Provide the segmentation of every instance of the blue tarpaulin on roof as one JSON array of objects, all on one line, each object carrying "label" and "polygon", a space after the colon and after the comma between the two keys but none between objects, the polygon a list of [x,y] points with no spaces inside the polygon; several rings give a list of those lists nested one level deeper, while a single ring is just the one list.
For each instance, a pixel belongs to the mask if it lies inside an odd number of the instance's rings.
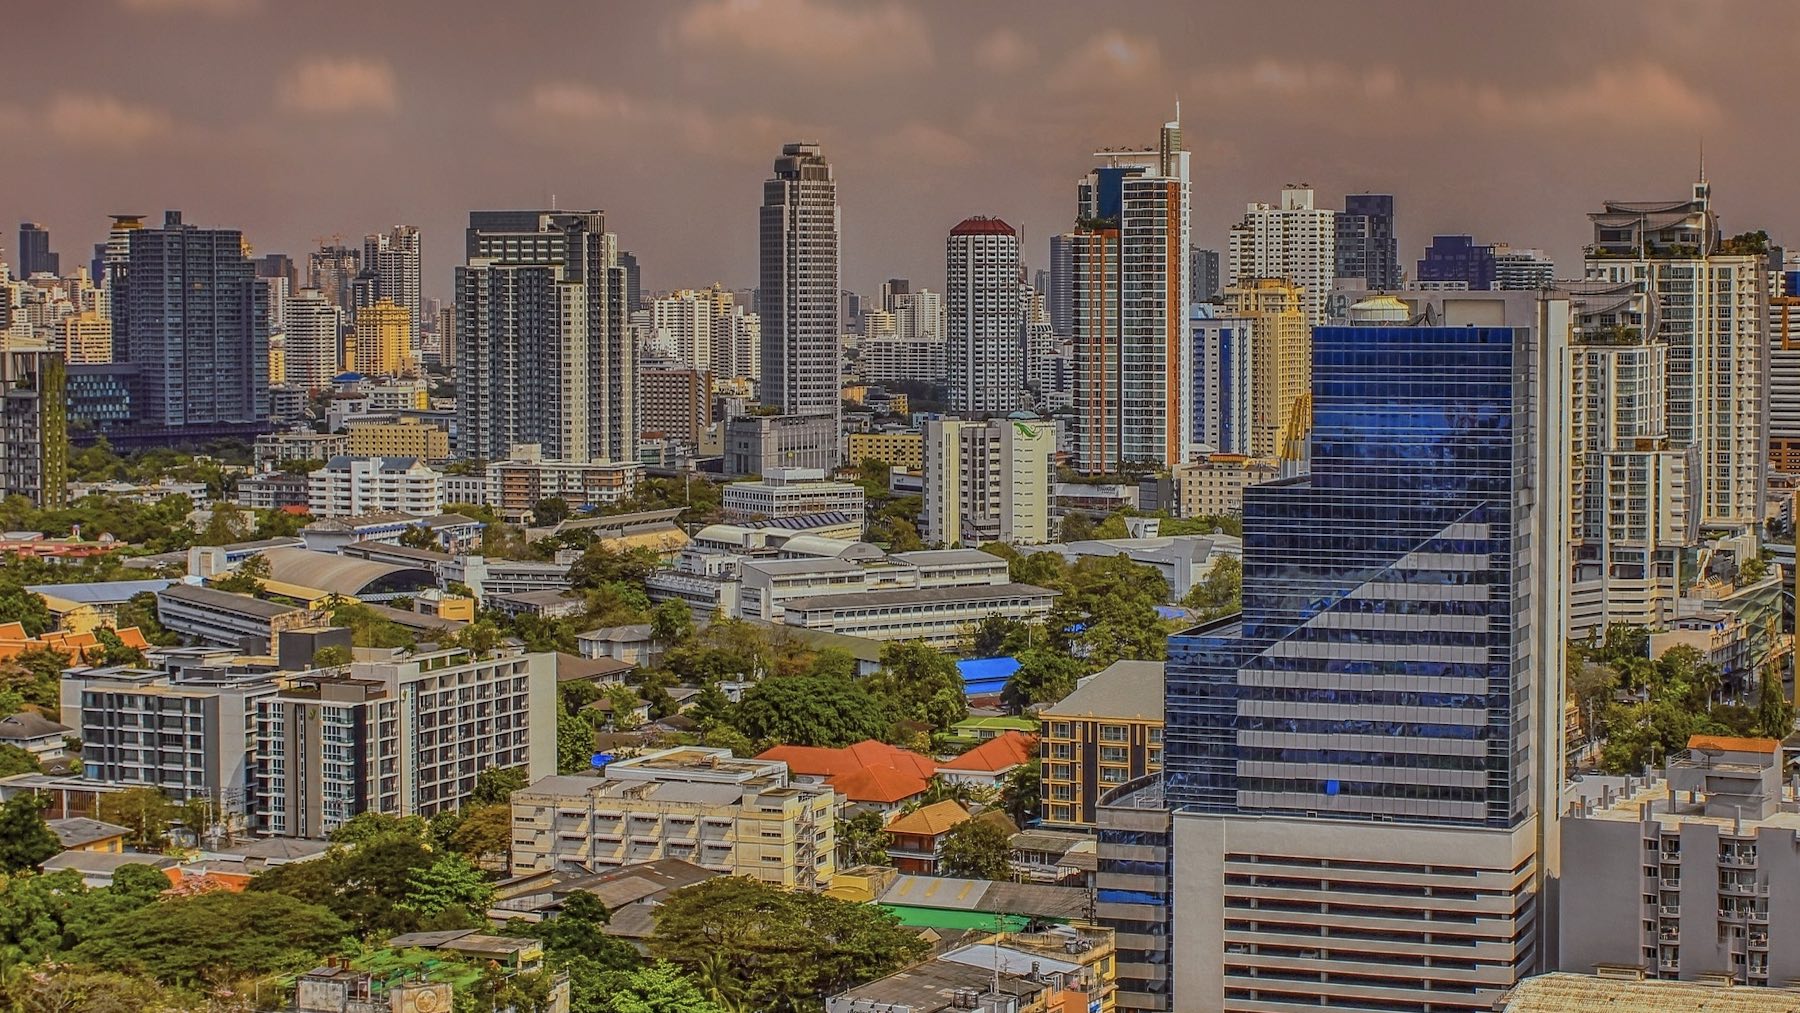
[{"label": "blue tarpaulin on roof", "polygon": [[1011,677],[1020,667],[1019,661],[1009,656],[967,659],[956,662],[965,687],[965,695],[971,697],[999,694]]}]

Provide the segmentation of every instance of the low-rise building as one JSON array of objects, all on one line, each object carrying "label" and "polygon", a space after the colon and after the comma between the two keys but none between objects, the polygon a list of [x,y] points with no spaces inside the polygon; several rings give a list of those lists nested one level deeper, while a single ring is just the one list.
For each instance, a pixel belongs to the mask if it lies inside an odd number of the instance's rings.
[{"label": "low-rise building", "polygon": [[314,432],[307,429],[264,434],[256,438],[253,449],[253,460],[258,469],[278,468],[284,464],[308,461],[322,462],[351,453],[348,439],[344,434]]},{"label": "low-rise building", "polygon": [[340,456],[308,475],[309,510],[316,517],[343,517],[377,513],[394,512],[418,516],[435,516],[443,513],[445,503],[440,473],[415,457],[362,457]]},{"label": "low-rise building", "polygon": [[1006,731],[985,741],[954,758],[937,764],[937,776],[948,782],[998,788],[1014,770],[1030,762],[1037,754],[1037,738],[1034,734]]},{"label": "low-rise building", "polygon": [[164,579],[102,581],[83,583],[27,585],[25,589],[39,596],[44,602],[59,630],[75,633],[88,633],[99,627],[113,628],[117,626],[118,610],[138,594],[147,593],[153,594],[169,586],[171,581]]},{"label": "low-rise building", "polygon": [[484,603],[488,609],[510,616],[530,615],[546,619],[564,618],[579,615],[586,611],[586,599],[570,592],[557,590],[541,590],[502,595],[492,596]]},{"label": "low-rise building", "polygon": [[235,503],[247,510],[278,510],[294,508],[309,509],[310,499],[310,483],[308,475],[274,471],[243,477],[238,480],[235,492]]},{"label": "low-rise building", "polygon": [[483,601],[489,596],[543,590],[565,590],[571,587],[570,569],[577,553],[559,553],[556,559],[551,561],[510,560],[476,555],[460,555],[439,567],[442,587],[448,588],[451,583],[460,583],[468,587],[478,601]]},{"label": "low-rise building", "polygon": [[917,471],[924,467],[924,435],[919,432],[868,432],[850,434],[848,440],[850,465],[855,466],[867,460],[877,460],[896,468]]},{"label": "low-rise building", "polygon": [[601,777],[553,776],[542,778],[513,793],[512,873],[516,876],[563,867],[592,871],[677,857],[708,869],[793,889],[824,890],[834,873],[836,795],[828,786],[791,784],[784,762],[735,758],[728,750],[680,746],[609,764]]},{"label": "low-rise building", "polygon": [[1039,713],[1040,732],[1041,794],[1045,826],[1055,828],[1092,828],[1095,824],[1101,794],[1162,769],[1165,683],[1163,662],[1122,660],[1081,681],[1074,693]]},{"label": "low-rise building", "polygon": [[833,469],[839,460],[839,434],[837,421],[832,415],[747,415],[731,418],[725,423],[724,474],[735,476],[764,475],[777,468]]},{"label": "low-rise building", "polygon": [[450,456],[449,434],[442,428],[411,418],[403,418],[392,422],[359,422],[350,424],[344,437],[346,449],[340,453],[356,456],[395,457],[409,457],[438,462]]},{"label": "low-rise building", "polygon": [[56,837],[63,850],[116,854],[124,852],[125,837],[131,832],[128,828],[99,820],[82,817],[67,817],[45,821]]},{"label": "low-rise building", "polygon": [[853,483],[830,480],[823,469],[793,468],[773,468],[763,473],[759,480],[728,483],[722,491],[722,508],[728,519],[773,519],[825,513],[842,513],[855,518],[859,526],[864,519],[865,497],[862,487]]},{"label": "low-rise building", "polygon": [[1588,777],[1572,786],[1568,810],[1562,821],[1562,891],[1557,907],[1559,950],[1553,965],[1564,971],[1589,972],[1601,966],[1635,968],[1647,977],[1688,980],[1715,978],[1764,987],[1800,979],[1800,949],[1790,944],[1800,929],[1800,799],[1784,780],[1781,745],[1778,740],[1695,735],[1685,753],[1670,759],[1659,778]]},{"label": "low-rise building", "polygon": [[299,532],[304,548],[318,552],[341,553],[350,546],[380,544],[399,547],[402,537],[420,527],[428,531],[442,552],[452,554],[476,548],[480,543],[485,523],[461,514],[449,513],[423,517],[399,512],[384,512],[355,516],[325,518],[312,522]]},{"label": "low-rise building", "polygon": [[1792,1013],[1800,1008],[1800,987],[1736,988],[1731,981],[1711,977],[1684,981],[1649,979],[1620,968],[1608,967],[1597,973],[1554,972],[1526,978],[1509,991],[1496,1008],[1497,1013],[1566,1013],[1573,1010],[1607,1010],[1619,1013],[1655,1013],[1704,1010],[1708,1013]]},{"label": "low-rise building", "polygon": [[547,499],[562,499],[573,511],[580,512],[616,503],[633,496],[642,466],[637,461],[608,461],[578,462],[545,460],[537,444],[514,445],[508,460],[490,463],[486,475],[485,503],[510,522],[519,523],[529,518],[538,502]]},{"label": "low-rise building", "polygon": [[66,754],[65,741],[73,729],[31,711],[23,711],[0,719],[0,744],[24,750],[41,762],[59,760]]},{"label": "low-rise building", "polygon": [[1169,586],[1169,600],[1178,601],[1186,596],[1195,584],[1200,582],[1220,559],[1229,556],[1242,559],[1242,540],[1236,537],[1220,533],[1205,535],[1186,535],[1086,540],[1020,548],[1024,552],[1054,551],[1072,563],[1084,557],[1110,558],[1121,554],[1134,562],[1155,568]]},{"label": "low-rise building", "polygon": [[851,808],[890,813],[927,790],[936,765],[930,757],[873,740],[865,740],[847,747],[837,748],[784,745],[771,748],[758,755],[756,759],[783,762],[797,783],[821,783],[830,786]]},{"label": "low-rise building", "polygon": [[943,843],[950,831],[971,819],[973,815],[959,803],[951,799],[945,799],[906,813],[896,814],[884,827],[889,839],[885,850],[891,863],[903,873],[933,875],[938,871]]},{"label": "low-rise building", "polygon": [[1241,514],[1244,488],[1279,478],[1279,467],[1273,462],[1230,454],[1214,454],[1203,461],[1182,465],[1174,469],[1176,516],[1184,518]]},{"label": "low-rise building", "polygon": [[318,625],[325,618],[321,612],[193,584],[177,583],[156,594],[158,621],[165,629],[205,643],[266,653],[281,631]]},{"label": "low-rise building", "polygon": [[784,623],[809,629],[820,629],[878,640],[919,640],[940,648],[954,647],[965,639],[969,628],[994,615],[1031,624],[1046,619],[1058,592],[1028,584],[1010,583],[995,585],[932,587],[800,598],[785,607]]}]

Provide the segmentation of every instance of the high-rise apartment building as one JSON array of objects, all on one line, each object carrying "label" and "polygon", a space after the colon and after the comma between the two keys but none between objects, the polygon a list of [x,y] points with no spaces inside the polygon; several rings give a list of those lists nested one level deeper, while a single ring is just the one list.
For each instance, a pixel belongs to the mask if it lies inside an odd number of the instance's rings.
[{"label": "high-rise apartment building", "polygon": [[712,369],[716,353],[713,345],[716,333],[714,315],[719,306],[714,291],[681,290],[651,301],[652,349],[655,354],[674,359],[698,369]]},{"label": "high-rise apartment building", "polygon": [[1221,269],[1221,259],[1218,251],[1193,247],[1189,251],[1191,297],[1196,302],[1207,302],[1219,296],[1222,292]]},{"label": "high-rise apartment building", "polygon": [[1021,269],[1018,232],[999,218],[967,218],[953,228],[946,242],[946,281],[948,336],[949,410],[971,416],[1007,413],[1024,405],[1025,377],[1022,343]]},{"label": "high-rise apartment building", "polygon": [[1530,290],[1551,287],[1555,284],[1555,263],[1543,250],[1532,248],[1514,248],[1504,244],[1498,244],[1493,248],[1494,278],[1495,287],[1502,290]]},{"label": "high-rise apartment building", "polygon": [[1071,258],[1072,244],[1071,236],[1058,234],[1050,238],[1050,263],[1046,302],[1053,332],[1060,337],[1066,338],[1072,334],[1073,317],[1072,304],[1073,267]]},{"label": "high-rise apartment building", "polygon": [[1306,183],[1284,187],[1279,204],[1249,203],[1242,221],[1230,229],[1226,286],[1243,287],[1258,278],[1282,278],[1302,288],[1303,312],[1309,326],[1324,322],[1326,300],[1337,273],[1336,212],[1314,207],[1314,192]]},{"label": "high-rise apartment building", "polygon": [[1056,435],[1056,422],[995,419],[980,423],[940,419],[927,422],[923,433],[924,487],[921,532],[927,542],[973,546],[996,541],[1008,544],[1039,544],[1052,540],[1048,509]]},{"label": "high-rise apartment building", "polygon": [[323,246],[309,255],[306,282],[307,287],[318,289],[347,315],[354,313],[355,305],[354,292],[356,279],[361,272],[361,251],[356,248],[340,245]]},{"label": "high-rise apartment building", "polygon": [[1255,415],[1256,386],[1253,372],[1255,320],[1226,310],[1218,311],[1210,303],[1197,303],[1190,308],[1190,337],[1193,344],[1193,416],[1188,438],[1193,452],[1250,455]]},{"label": "high-rise apartment building", "polygon": [[1771,470],[1786,475],[1800,475],[1800,258],[1790,256],[1772,280],[1769,319],[1769,457]]},{"label": "high-rise apartment building", "polygon": [[326,388],[342,370],[341,345],[343,311],[319,289],[305,287],[287,302],[284,330],[285,382],[312,392]]},{"label": "high-rise apartment building", "polygon": [[703,364],[701,368],[709,368],[714,378],[723,380],[744,379],[755,380],[760,376],[761,324],[758,314],[744,305],[733,292],[716,284],[700,294],[711,302],[710,367]]},{"label": "high-rise apartment building", "polygon": [[1634,284],[1651,301],[1655,338],[1667,349],[1667,435],[1672,447],[1695,447],[1701,526],[1758,530],[1763,519],[1767,436],[1764,381],[1768,351],[1769,292],[1765,254],[1723,239],[1710,200],[1710,184],[1701,177],[1688,200],[1653,202],[1606,201],[1603,211],[1588,214],[1594,228],[1594,243],[1587,249],[1586,278],[1595,281]]},{"label": "high-rise apartment building", "polygon": [[1173,816],[1173,1008],[1258,1013],[1323,1007],[1487,1011],[1500,994],[1550,961],[1548,881],[1556,876],[1558,799],[1562,786],[1563,554],[1567,521],[1562,370],[1570,321],[1569,301],[1518,294],[1456,299],[1418,293],[1396,314],[1382,298],[1350,308],[1351,323],[1313,331],[1313,422],[1310,476],[1244,489],[1243,612],[1172,637],[1167,671],[1165,795]]},{"label": "high-rise apartment building", "polygon": [[641,268],[637,257],[629,251],[622,251],[618,257],[618,262],[624,273],[625,283],[625,308],[628,313],[634,313],[645,308],[645,301],[642,296],[641,277]]},{"label": "high-rise apartment building", "polygon": [[[124,330],[123,325],[129,309],[124,304],[124,281],[129,269],[129,235],[143,226],[142,215],[111,215],[112,223],[106,243],[97,245],[96,264],[98,268],[93,281],[103,289],[98,308],[107,315],[113,327],[116,346]],[[114,361],[123,361],[123,354],[115,347]]]},{"label": "high-rise apartment building", "polygon": [[392,375],[411,371],[415,363],[412,322],[409,309],[384,298],[358,308],[351,343],[346,354],[346,368],[367,375]]},{"label": "high-rise apartment building", "polygon": [[30,222],[22,222],[19,227],[19,240],[17,254],[17,276],[21,279],[28,279],[36,274],[45,274],[60,277],[60,255],[51,250],[49,232],[43,225]]},{"label": "high-rise apartment building", "polygon": [[406,350],[409,356],[417,356],[422,328],[421,245],[419,229],[415,226],[397,225],[386,232],[371,234],[364,238],[360,267],[362,273],[372,281],[367,302],[358,303],[358,308],[384,299],[407,312]]},{"label": "high-rise apartment building", "polygon": [[622,308],[626,297],[624,270],[617,265],[617,239],[606,230],[602,211],[472,211],[466,237],[466,265],[456,271],[459,453],[471,457],[503,461],[517,444],[538,444],[545,458],[573,462],[636,460],[635,356],[633,334]]},{"label": "high-rise apartment building", "polygon": [[58,336],[61,348],[69,364],[103,364],[112,362],[113,353],[112,328],[110,321],[98,310],[84,310],[63,316],[58,322]]},{"label": "high-rise apartment building", "polygon": [[1401,286],[1401,274],[1394,224],[1394,197],[1390,194],[1363,193],[1345,196],[1345,210],[1337,214],[1335,240],[1336,278],[1362,279],[1364,287],[1371,290],[1392,290]]},{"label": "high-rise apartment building", "polygon": [[238,230],[204,229],[184,223],[179,211],[168,211],[162,228],[129,230],[129,262],[114,299],[124,296],[124,326],[114,319],[115,357],[136,367],[133,407],[138,422],[157,427],[222,430],[261,427],[268,420],[268,326],[265,288],[259,283]]},{"label": "high-rise apartment building", "polygon": [[65,361],[61,351],[13,347],[0,349],[0,497],[23,496],[39,509],[58,509],[68,504],[68,441]]},{"label": "high-rise apartment building", "polygon": [[1072,272],[1073,349],[1077,361],[1073,450],[1076,468],[1088,474],[1109,473],[1128,463],[1177,464],[1183,457],[1191,412],[1188,318],[1190,271],[1189,163],[1178,119],[1163,125],[1157,148],[1147,151],[1095,153],[1108,161],[1078,182],[1078,226],[1069,238]]},{"label": "high-rise apartment building", "polygon": [[835,183],[830,165],[817,142],[785,143],[770,178],[764,182],[760,221],[759,309],[762,333],[760,400],[786,416],[830,416],[834,433],[839,429],[842,365],[839,350],[838,313],[840,222]]},{"label": "high-rise apartment building", "polygon": [[1249,397],[1251,423],[1247,453],[1264,459],[1282,453],[1283,431],[1296,423],[1293,431],[1304,429],[1312,366],[1311,332],[1304,315],[1304,290],[1280,278],[1259,278],[1226,291],[1227,306],[1233,316],[1249,319],[1251,337],[1250,360],[1251,391]]}]

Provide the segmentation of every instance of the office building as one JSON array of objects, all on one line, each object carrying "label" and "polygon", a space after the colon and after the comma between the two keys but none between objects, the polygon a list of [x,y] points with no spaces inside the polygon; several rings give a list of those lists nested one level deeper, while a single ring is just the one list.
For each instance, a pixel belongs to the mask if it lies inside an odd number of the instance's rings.
[{"label": "office building", "polygon": [[1302,312],[1308,326],[1316,326],[1325,319],[1325,306],[1337,273],[1336,226],[1337,212],[1314,207],[1314,191],[1305,183],[1284,187],[1279,204],[1249,203],[1242,221],[1230,229],[1226,285],[1231,288],[1245,288],[1259,279],[1281,279],[1301,288]]},{"label": "office building", "polygon": [[17,257],[17,277],[22,280],[41,273],[60,278],[60,255],[50,250],[50,237],[47,228],[37,223],[23,222],[19,225]]},{"label": "office building", "polygon": [[1634,284],[1652,303],[1654,338],[1667,349],[1667,436],[1671,447],[1695,449],[1701,527],[1758,530],[1763,522],[1767,432],[1764,379],[1768,363],[1769,290],[1766,259],[1762,250],[1741,249],[1722,238],[1710,198],[1710,185],[1702,176],[1686,201],[1636,202],[1606,201],[1602,211],[1589,214],[1595,241],[1587,250],[1586,276],[1590,281]]},{"label": "office building", "polygon": [[1073,694],[1039,712],[1041,792],[1045,827],[1084,829],[1094,827],[1102,795],[1163,770],[1165,664],[1161,661],[1119,661],[1083,680]]},{"label": "office building", "polygon": [[760,217],[759,310],[762,342],[759,399],[785,416],[829,416],[831,439],[828,449],[832,466],[837,462],[841,376],[838,321],[840,219],[833,173],[818,143],[786,143],[764,185]]},{"label": "office building", "polygon": [[1199,452],[1247,454],[1251,452],[1255,397],[1253,341],[1254,320],[1205,303],[1196,303],[1190,308],[1189,323],[1194,375],[1191,382],[1193,411],[1188,437],[1190,457]]},{"label": "office building", "polygon": [[357,305],[359,325],[363,308],[370,304],[385,301],[405,311],[405,348],[407,356],[416,356],[420,346],[423,306],[421,287],[421,242],[419,229],[415,226],[397,225],[386,232],[364,236],[359,273],[369,282],[364,286],[368,298]]},{"label": "office building", "polygon": [[1345,210],[1337,214],[1335,239],[1336,277],[1340,279],[1360,279],[1362,287],[1372,291],[1392,290],[1401,287],[1401,272],[1394,225],[1394,197],[1390,194],[1363,193],[1345,196]]},{"label": "office building", "polygon": [[876,432],[872,433],[853,433],[849,435],[849,461],[856,466],[867,460],[878,460],[894,468],[916,471],[923,468],[923,435],[918,432]]},{"label": "office building", "polygon": [[1474,291],[1487,291],[1495,288],[1494,246],[1477,243],[1468,235],[1436,235],[1425,249],[1423,258],[1417,262],[1416,280],[1422,288],[1463,289]]},{"label": "office building", "polygon": [[1189,252],[1191,296],[1195,303],[1208,302],[1218,297],[1222,291],[1221,259],[1218,251],[1192,247]]},{"label": "office building", "polygon": [[946,268],[949,388],[948,400],[950,411],[970,416],[1001,414],[1022,408],[1025,394],[1025,374],[1021,341],[1023,322],[1019,293],[1021,269],[1018,232],[999,218],[976,217],[963,220],[952,229],[946,243]]},{"label": "office building", "polygon": [[125,328],[114,319],[115,356],[136,366],[133,408],[137,421],[144,426],[219,433],[254,431],[267,425],[268,331],[264,287],[258,283],[240,231],[184,225],[179,211],[166,212],[163,228],[129,230],[129,260],[124,276],[116,280],[125,303]]},{"label": "office building", "polygon": [[733,482],[724,486],[720,503],[727,519],[776,519],[828,513],[842,513],[860,528],[865,514],[865,496],[863,488],[855,483],[831,480],[825,470],[802,468],[773,468],[763,471],[759,480]]},{"label": "office building", "polygon": [[308,476],[309,509],[316,517],[343,517],[374,513],[396,512],[416,516],[434,516],[442,513],[445,501],[440,473],[414,457],[343,457],[332,458]]},{"label": "office building", "polygon": [[537,444],[544,458],[576,462],[635,460],[637,438],[633,333],[623,309],[625,276],[617,261],[617,238],[606,230],[602,211],[471,211],[466,238],[467,264],[456,270],[459,454],[491,461],[505,459],[517,444]]},{"label": "office building", "polygon": [[346,351],[345,368],[369,376],[387,376],[410,372],[414,366],[408,309],[383,298],[357,308],[352,336]]},{"label": "office building", "polygon": [[828,785],[790,783],[788,765],[778,760],[736,758],[726,749],[677,746],[610,763],[600,777],[546,776],[513,793],[511,871],[515,877],[548,870],[599,871],[674,857],[717,873],[741,876],[788,889],[823,891],[835,875],[835,813],[840,798]]},{"label": "office building", "polygon": [[1284,432],[1303,433],[1309,416],[1312,367],[1311,331],[1305,316],[1305,293],[1298,286],[1279,278],[1258,278],[1226,290],[1227,305],[1233,316],[1250,320],[1250,429],[1247,454],[1268,459],[1284,453]]},{"label": "office building", "polygon": [[1250,486],[1278,479],[1281,470],[1272,462],[1231,453],[1219,453],[1175,469],[1171,476],[1175,486],[1176,516],[1185,518],[1239,515],[1242,511],[1244,492]]},{"label": "office building", "polygon": [[56,509],[68,505],[68,427],[66,366],[61,352],[13,347],[0,349],[0,498],[23,496],[39,509]]},{"label": "office building", "polygon": [[926,423],[923,436],[924,497],[920,521],[922,535],[927,543],[973,546],[997,541],[1008,544],[1036,544],[1053,540],[1049,520],[1049,491],[1053,473],[1051,460],[1057,446],[1055,421],[996,419],[985,422],[934,420]]},{"label": "office building", "polygon": [[284,325],[285,382],[308,391],[327,389],[342,370],[341,342],[343,311],[319,289],[305,287],[287,301]]},{"label": "office building", "polygon": [[832,470],[837,466],[839,437],[836,420],[822,415],[748,415],[731,418],[726,422],[724,471],[727,476],[762,475],[775,468],[804,468]]},{"label": "office building", "polygon": [[1398,314],[1387,297],[1352,306],[1349,324],[1314,329],[1311,475],[1245,490],[1243,612],[1170,638],[1163,789],[1173,816],[1173,1008],[1241,1012],[1358,1007],[1490,1010],[1503,991],[1552,962],[1548,883],[1557,876],[1559,794],[1562,785],[1563,559],[1568,519],[1562,368],[1570,324],[1570,302],[1519,293],[1474,299],[1417,292]]},{"label": "office building", "polygon": [[483,658],[461,648],[404,654],[396,649],[388,660],[360,660],[340,670],[305,673],[257,700],[255,729],[265,830],[280,836],[322,838],[343,822],[364,811],[429,817],[467,804],[482,770],[519,767],[533,780],[555,773],[556,663],[554,654],[503,646]]},{"label": "office building", "polygon": [[1192,411],[1187,331],[1189,296],[1189,160],[1178,119],[1164,124],[1156,150],[1095,153],[1108,161],[1078,183],[1078,226],[1069,236],[1073,274],[1072,299],[1076,379],[1073,451],[1075,467],[1087,474],[1105,474],[1128,464],[1175,464],[1183,458]]},{"label": "office building", "polygon": [[1599,968],[1636,968],[1643,977],[1667,980],[1725,980],[1741,985],[1778,986],[1800,978],[1800,950],[1790,944],[1800,927],[1800,854],[1800,809],[1793,786],[1785,783],[1779,740],[1695,735],[1657,776],[1641,778],[1592,777],[1572,786],[1563,830],[1563,882],[1558,914],[1557,971],[1592,972]]}]

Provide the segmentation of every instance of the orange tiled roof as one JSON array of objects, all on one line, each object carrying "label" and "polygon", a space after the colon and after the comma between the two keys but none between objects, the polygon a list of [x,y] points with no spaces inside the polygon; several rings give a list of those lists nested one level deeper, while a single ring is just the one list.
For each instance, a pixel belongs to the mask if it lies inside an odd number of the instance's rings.
[{"label": "orange tiled roof", "polygon": [[1758,738],[1700,735],[1692,735],[1687,743],[1690,750],[1704,750],[1738,752],[1775,753],[1780,747],[1779,740],[1771,738]]},{"label": "orange tiled roof", "polygon": [[765,751],[756,758],[785,761],[793,774],[823,778],[850,801],[890,803],[911,797],[923,791],[936,769],[934,761],[929,757],[873,740],[865,740],[847,747],[837,748],[782,745]]},{"label": "orange tiled roof", "polygon": [[226,872],[208,869],[196,869],[190,872],[178,867],[171,867],[163,870],[171,882],[171,887],[164,894],[179,896],[188,896],[221,891],[239,894],[246,889],[252,879],[251,875],[244,873]]},{"label": "orange tiled roof", "polygon": [[[100,646],[95,633],[72,633],[61,630],[46,631],[40,638],[27,638],[20,622],[0,624],[0,660],[9,660],[30,650],[45,649],[68,655],[72,663],[84,663],[90,661],[89,652]],[[114,631],[125,646],[141,650],[149,648],[150,644],[136,626]]]},{"label": "orange tiled roof", "polygon": [[998,773],[1027,762],[1036,754],[1038,736],[1015,730],[1010,730],[972,748],[959,756],[938,766],[940,770]]},{"label": "orange tiled roof", "polygon": [[970,819],[970,813],[956,801],[946,799],[897,817],[887,825],[886,830],[890,833],[919,835],[935,837]]}]

